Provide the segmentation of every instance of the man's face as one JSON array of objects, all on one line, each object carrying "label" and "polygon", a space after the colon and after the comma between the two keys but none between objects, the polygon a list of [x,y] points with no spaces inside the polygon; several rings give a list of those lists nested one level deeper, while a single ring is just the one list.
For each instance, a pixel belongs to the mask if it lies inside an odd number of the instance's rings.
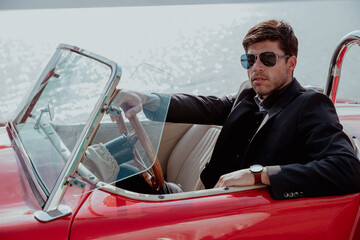
[{"label": "man's face", "polygon": [[278,41],[272,41],[268,40],[266,41],[260,42],[250,45],[248,49],[248,54],[254,54],[257,58],[256,62],[251,68],[247,70],[249,79],[254,90],[258,94],[264,99],[273,93],[280,89],[284,87],[291,82],[292,78],[292,72],[296,65],[296,57],[294,56],[289,57],[287,62],[285,58],[277,58],[276,66],[269,67],[265,66],[261,61],[258,55],[263,52],[273,52],[281,56],[285,55],[283,51],[279,47]]}]

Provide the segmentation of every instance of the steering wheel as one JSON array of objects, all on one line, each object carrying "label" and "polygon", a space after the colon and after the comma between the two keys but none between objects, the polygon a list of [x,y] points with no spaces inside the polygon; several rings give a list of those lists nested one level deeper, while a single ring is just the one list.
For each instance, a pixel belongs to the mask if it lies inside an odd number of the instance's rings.
[{"label": "steering wheel", "polygon": [[150,172],[150,169],[142,173],[142,175],[146,181],[152,189],[158,191],[164,188],[164,178],[160,163],[156,155],[155,151],[147,134],[144,128],[137,117],[138,116],[133,116],[135,117],[129,118],[129,120],[131,125],[138,137],[140,142],[143,147],[145,151],[147,156],[150,160],[155,159],[155,160]]},{"label": "steering wheel", "polygon": [[[141,173],[144,178],[148,184],[153,190],[158,191],[164,188],[164,178],[160,163],[156,155],[156,153],[152,145],[148,135],[145,130],[143,126],[140,122],[137,116],[135,116],[128,119],[131,125],[139,139],[140,143],[144,149],[147,156],[150,160],[155,160],[153,166],[149,169]],[[121,134],[127,135],[127,129],[121,112],[118,108],[116,113],[110,115],[111,119],[117,123],[119,129]],[[135,147],[134,149],[135,160],[140,161],[139,164],[143,166],[145,165]],[[121,107],[126,111],[131,107],[125,104]],[[116,91],[114,95],[115,97],[118,91]]]}]

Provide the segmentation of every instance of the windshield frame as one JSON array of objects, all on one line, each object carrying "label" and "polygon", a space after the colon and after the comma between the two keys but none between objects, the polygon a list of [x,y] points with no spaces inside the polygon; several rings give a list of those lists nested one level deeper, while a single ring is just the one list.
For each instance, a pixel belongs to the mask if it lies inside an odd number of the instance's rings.
[{"label": "windshield frame", "polygon": [[[27,168],[30,173],[28,175],[33,183],[37,183],[35,189],[39,194],[38,200],[42,207],[45,202],[43,211],[47,212],[57,209],[67,188],[69,178],[74,175],[82,158],[84,155],[87,146],[91,141],[102,117],[104,115],[103,106],[109,104],[119,82],[122,72],[120,67],[114,62],[98,55],[77,47],[65,44],[60,44],[55,53],[40,76],[34,88],[30,93],[29,97],[25,98],[23,102],[18,109],[16,117],[8,124],[8,130],[15,140],[14,144],[20,158],[22,158],[25,164],[23,168]],[[41,95],[44,83],[51,72],[51,68],[59,56],[59,53],[64,50],[69,51],[97,61],[109,67],[111,72],[110,76],[103,90],[92,111],[68,160],[62,170],[51,192],[48,192],[45,186],[44,182],[42,182],[41,177],[37,177],[37,173],[32,166],[32,163],[21,141],[15,125],[24,121],[30,116],[29,114]]]}]

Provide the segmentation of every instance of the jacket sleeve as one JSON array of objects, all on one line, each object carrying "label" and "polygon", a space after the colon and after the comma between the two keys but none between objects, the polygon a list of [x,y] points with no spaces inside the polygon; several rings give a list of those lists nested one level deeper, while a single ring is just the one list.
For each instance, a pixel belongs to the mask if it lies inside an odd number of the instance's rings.
[{"label": "jacket sleeve", "polygon": [[[235,96],[226,96],[221,98],[213,96],[197,96],[186,94],[174,94],[170,96],[163,94],[155,94],[160,97],[161,105],[166,107],[168,106],[168,102],[170,99],[170,102],[167,113],[164,107],[160,107],[161,111],[151,112],[145,109],[143,110],[148,118],[154,120],[161,120],[165,113],[167,122],[187,123],[202,124],[209,124],[222,125],[225,120],[231,111],[231,109],[235,100]],[[158,113],[162,112],[162,114]]]},{"label": "jacket sleeve", "polygon": [[296,163],[287,165],[267,167],[270,183],[270,193],[274,199],[285,199],[301,197],[313,197],[322,196],[341,195],[353,193],[360,191],[360,163],[356,156],[355,152],[347,135],[342,131],[342,127],[338,119],[335,108],[329,98],[322,94],[316,93],[311,93],[304,102],[298,113],[298,117],[297,126],[301,140],[302,148],[308,158],[305,164]]}]

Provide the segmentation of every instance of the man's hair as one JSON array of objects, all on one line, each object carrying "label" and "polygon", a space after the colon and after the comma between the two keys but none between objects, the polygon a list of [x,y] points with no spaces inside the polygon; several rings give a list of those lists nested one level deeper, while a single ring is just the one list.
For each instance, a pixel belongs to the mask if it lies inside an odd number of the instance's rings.
[{"label": "man's hair", "polygon": [[274,20],[267,20],[269,21],[262,22],[256,25],[248,31],[243,41],[243,47],[247,53],[250,45],[260,42],[268,40],[273,41],[279,41],[279,46],[282,51],[284,51],[285,55],[296,56],[297,58],[298,48],[298,40],[294,33],[293,29],[287,22]]}]

